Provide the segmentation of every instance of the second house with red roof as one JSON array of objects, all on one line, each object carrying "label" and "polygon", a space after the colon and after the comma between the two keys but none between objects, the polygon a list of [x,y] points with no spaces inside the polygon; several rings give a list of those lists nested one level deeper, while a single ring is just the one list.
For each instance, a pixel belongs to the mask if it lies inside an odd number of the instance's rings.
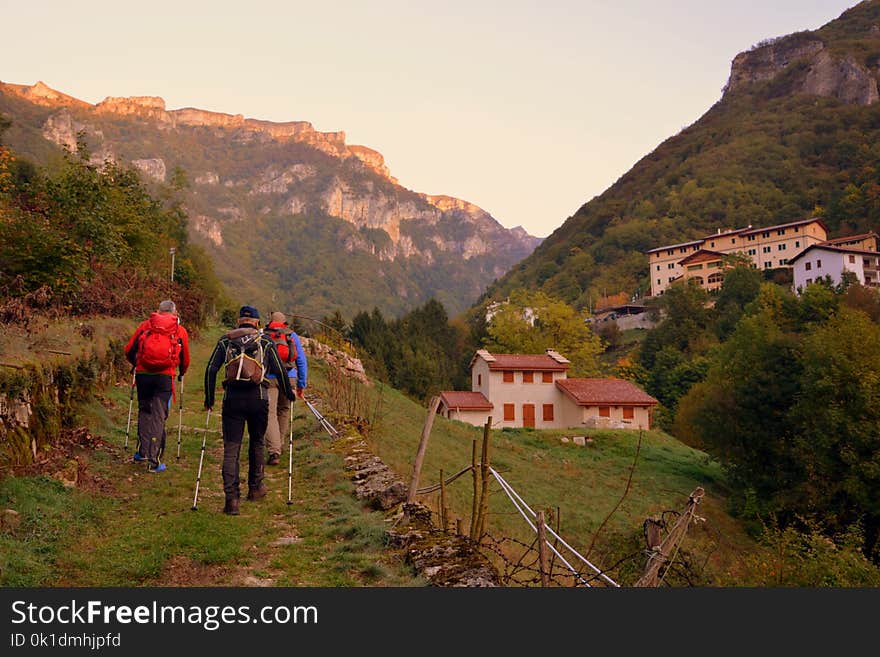
[{"label": "second house with red roof", "polygon": [[482,349],[476,352],[470,363],[472,391],[442,391],[439,412],[444,416],[481,427],[491,415],[493,427],[529,427],[539,429],[568,428],[615,428],[650,429],[653,409],[659,402],[630,381],[613,378],[567,378],[570,360],[550,349],[543,354],[494,354]]}]

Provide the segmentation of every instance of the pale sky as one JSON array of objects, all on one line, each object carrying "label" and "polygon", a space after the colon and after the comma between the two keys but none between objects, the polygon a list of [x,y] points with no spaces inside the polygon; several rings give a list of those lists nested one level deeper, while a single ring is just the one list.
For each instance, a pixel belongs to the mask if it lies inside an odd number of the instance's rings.
[{"label": "pale sky", "polygon": [[698,119],[720,96],[733,56],[766,38],[819,27],[857,3],[853,0],[630,0],[532,1],[449,0],[268,2],[163,0],[136,3],[116,0],[0,0],[0,80],[20,84],[43,83],[93,104],[108,96],[163,96],[169,109],[192,107],[276,121],[308,120],[320,131],[346,131],[347,142],[377,149],[402,185],[418,192],[456,196],[481,206],[506,227],[521,225],[534,235],[547,236],[591,197],[599,194],[662,141]]}]

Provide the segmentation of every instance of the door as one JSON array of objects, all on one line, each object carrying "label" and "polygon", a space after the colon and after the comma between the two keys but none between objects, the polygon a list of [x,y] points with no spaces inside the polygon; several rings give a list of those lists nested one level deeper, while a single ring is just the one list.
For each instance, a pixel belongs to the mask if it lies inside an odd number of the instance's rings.
[{"label": "door", "polygon": [[535,428],[535,404],[523,404],[523,427],[528,427]]}]

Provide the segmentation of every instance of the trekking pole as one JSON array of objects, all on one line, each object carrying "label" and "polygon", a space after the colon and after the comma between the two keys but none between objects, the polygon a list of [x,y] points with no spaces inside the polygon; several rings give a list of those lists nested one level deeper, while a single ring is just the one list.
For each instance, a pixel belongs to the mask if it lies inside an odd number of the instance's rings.
[{"label": "trekking pole", "polygon": [[199,465],[195,490],[194,502],[191,511],[197,511],[197,504],[204,456],[206,448],[206,443],[211,413],[211,409],[208,409],[207,411],[205,432],[203,436]]},{"label": "trekking pole", "polygon": [[180,380],[179,403],[179,411],[178,432],[177,453],[176,458],[178,462],[180,458],[181,446],[182,418],[183,397],[184,387],[184,380],[182,376]]},{"label": "trekking pole", "polygon": [[338,432],[320,412],[307,400],[305,400],[306,405],[315,416],[323,428],[334,438],[338,437]]},{"label": "trekking pole", "polygon": [[288,493],[287,506],[292,505],[292,467],[293,455],[292,450],[293,428],[293,401],[290,401],[289,424],[289,457],[288,480]]},{"label": "trekking pole", "polygon": [[130,402],[129,407],[125,441],[124,444],[124,450],[128,450],[128,444],[130,432],[132,414],[133,404],[134,391],[135,387],[135,367],[132,367],[132,380],[130,388]]}]

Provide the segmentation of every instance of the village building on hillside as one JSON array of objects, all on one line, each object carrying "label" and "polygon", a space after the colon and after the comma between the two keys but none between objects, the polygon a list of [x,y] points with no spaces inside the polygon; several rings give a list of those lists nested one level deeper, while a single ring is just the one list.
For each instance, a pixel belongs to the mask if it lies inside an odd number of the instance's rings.
[{"label": "village building on hillside", "polygon": [[689,242],[659,247],[648,251],[652,296],[662,295],[674,282],[692,280],[709,292],[720,289],[724,276],[724,256],[733,253],[740,253],[751,259],[753,268],[764,270],[781,268],[792,269],[796,258],[810,248],[820,245],[862,251],[878,252],[880,240],[875,232],[827,240],[827,227],[821,219],[813,218],[762,228],[747,227],[735,230],[720,230],[715,234]]},{"label": "village building on hillside", "polygon": [[815,218],[761,228],[748,227],[735,230],[720,230],[715,234],[689,242],[659,247],[648,251],[652,296],[662,295],[672,283],[685,278],[694,278],[705,290],[717,289],[723,280],[723,270],[720,266],[723,256],[732,253],[742,253],[751,259],[753,267],[763,270],[790,267],[790,260],[809,246],[827,241],[828,229],[822,220]]},{"label": "village building on hillside", "polygon": [[544,354],[493,354],[483,349],[476,352],[470,363],[472,391],[445,391],[440,394],[439,414],[481,427],[491,415],[495,427],[530,427],[540,429],[577,427],[638,428],[650,429],[653,409],[659,402],[630,382],[620,379],[570,379],[566,376],[571,362],[555,351],[549,350]]},{"label": "village building on hillside", "polygon": [[867,250],[860,248],[842,247],[830,244],[812,245],[792,260],[794,289],[797,293],[810,284],[828,276],[833,284],[839,284],[842,280],[844,271],[852,272],[860,284],[870,287],[880,287],[880,254],[875,250]]}]

